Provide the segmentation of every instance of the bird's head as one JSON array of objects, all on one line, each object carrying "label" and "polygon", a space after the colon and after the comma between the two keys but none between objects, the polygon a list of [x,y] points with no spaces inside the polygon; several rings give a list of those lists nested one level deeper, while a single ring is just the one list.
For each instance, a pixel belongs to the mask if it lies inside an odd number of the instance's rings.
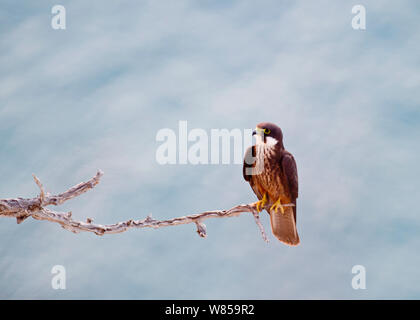
[{"label": "bird's head", "polygon": [[283,148],[283,137],[282,130],[276,125],[272,123],[268,122],[262,122],[264,123],[259,123],[254,131],[253,130],[253,135],[256,135],[256,143],[259,144],[263,144],[270,147],[276,145],[282,148]]}]

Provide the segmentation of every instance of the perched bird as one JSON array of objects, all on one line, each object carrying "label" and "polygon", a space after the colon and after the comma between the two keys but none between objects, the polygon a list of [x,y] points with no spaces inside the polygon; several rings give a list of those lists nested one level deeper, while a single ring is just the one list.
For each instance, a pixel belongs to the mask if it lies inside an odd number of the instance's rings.
[{"label": "perched bird", "polygon": [[[244,178],[250,185],[259,200],[256,204],[257,209],[260,213],[265,207],[270,216],[270,219],[272,232],[278,240],[288,245],[297,246],[300,242],[296,226],[296,200],[298,196],[298,178],[296,162],[292,154],[285,150],[283,143],[283,135],[281,130],[277,125],[267,122],[258,124],[252,135],[256,135],[256,144],[246,150],[243,168],[243,174]],[[282,206],[288,204],[288,206]]]}]

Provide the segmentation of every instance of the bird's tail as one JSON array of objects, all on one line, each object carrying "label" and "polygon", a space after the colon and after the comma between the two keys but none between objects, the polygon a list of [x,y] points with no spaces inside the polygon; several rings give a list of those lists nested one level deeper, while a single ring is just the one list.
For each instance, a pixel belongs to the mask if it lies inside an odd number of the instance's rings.
[{"label": "bird's tail", "polygon": [[269,211],[272,232],[278,240],[286,244],[291,246],[295,246],[299,244],[300,240],[298,235],[293,207],[284,207],[284,215],[279,209],[276,213],[273,209]]}]

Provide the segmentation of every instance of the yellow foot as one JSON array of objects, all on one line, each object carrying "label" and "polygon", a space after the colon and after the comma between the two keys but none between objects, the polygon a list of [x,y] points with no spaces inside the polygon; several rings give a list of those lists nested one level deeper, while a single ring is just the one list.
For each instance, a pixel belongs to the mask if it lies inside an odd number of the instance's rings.
[{"label": "yellow foot", "polygon": [[283,214],[285,213],[284,208],[281,203],[280,197],[270,208],[270,212],[271,211],[273,210],[276,214],[279,208],[280,208],[281,213]]},{"label": "yellow foot", "polygon": [[263,197],[263,198],[256,203],[256,208],[258,212],[261,212],[265,206],[267,202],[267,197],[265,193]]}]

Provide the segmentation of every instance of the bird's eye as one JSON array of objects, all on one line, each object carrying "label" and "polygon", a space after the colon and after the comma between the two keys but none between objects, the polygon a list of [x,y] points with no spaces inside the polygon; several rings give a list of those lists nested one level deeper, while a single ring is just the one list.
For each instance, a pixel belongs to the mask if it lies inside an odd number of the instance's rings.
[{"label": "bird's eye", "polygon": [[264,132],[266,135],[267,135],[271,133],[271,130],[266,128],[265,127]]}]

